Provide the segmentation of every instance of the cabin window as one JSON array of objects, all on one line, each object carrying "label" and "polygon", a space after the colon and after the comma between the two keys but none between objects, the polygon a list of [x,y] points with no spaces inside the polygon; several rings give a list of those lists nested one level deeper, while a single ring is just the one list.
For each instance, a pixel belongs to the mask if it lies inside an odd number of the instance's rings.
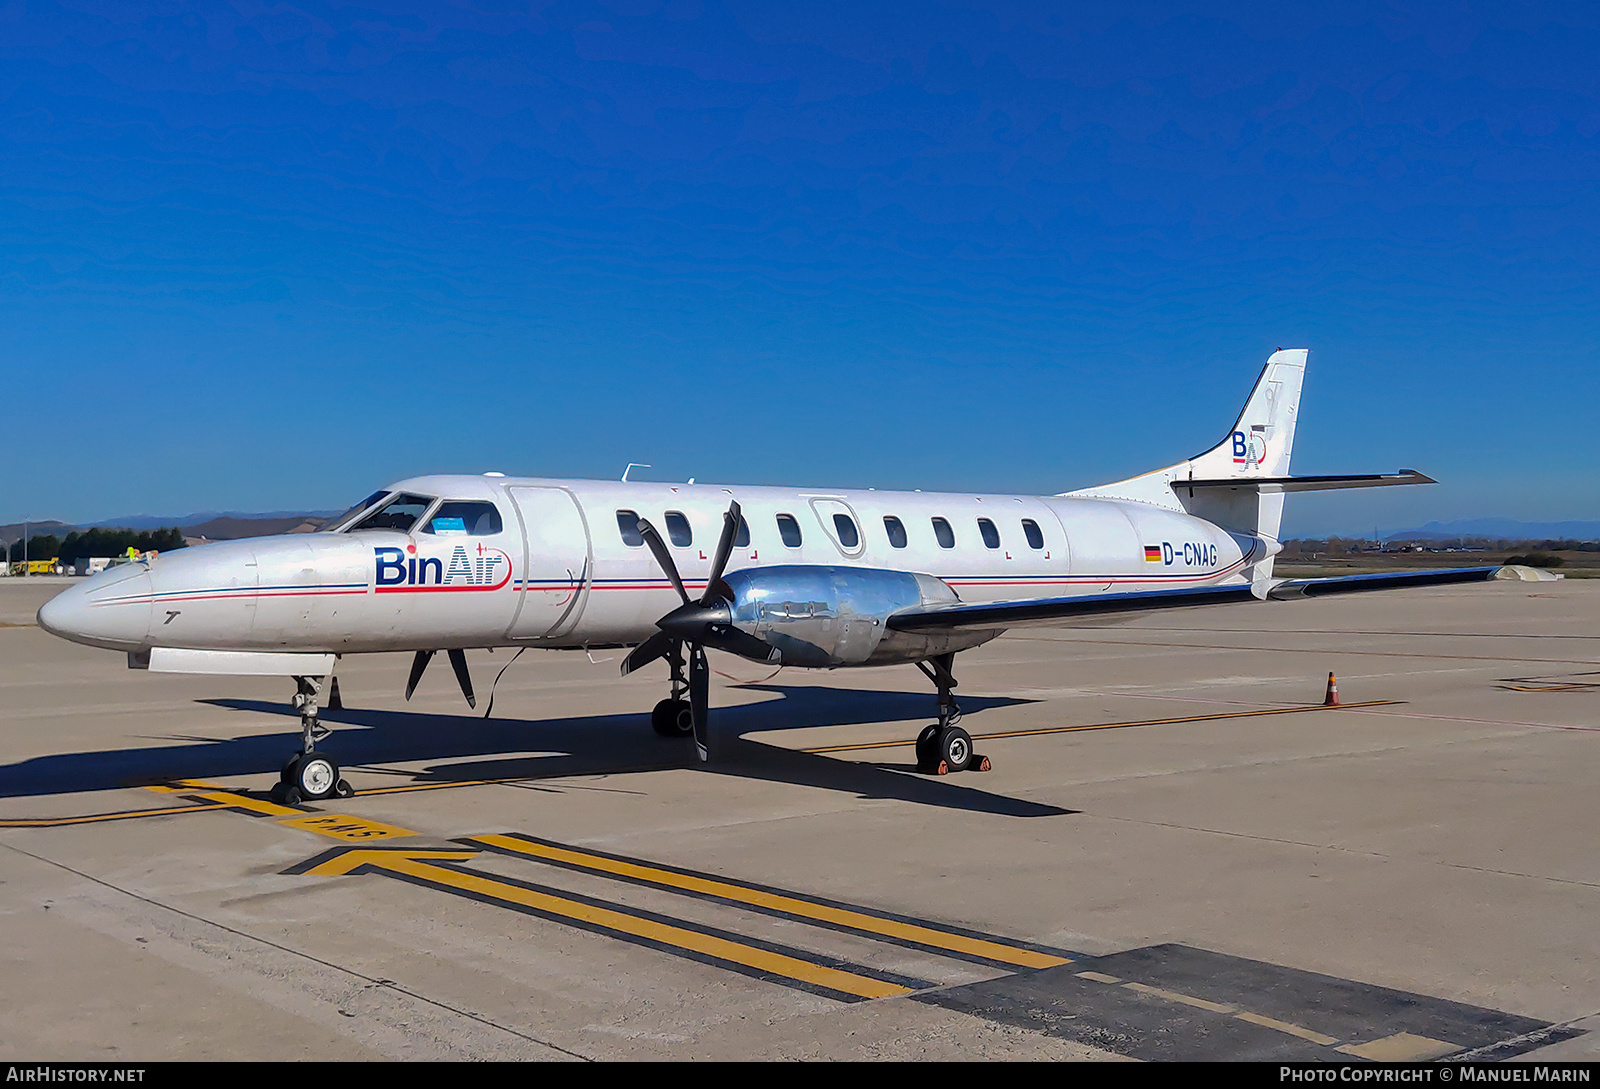
[{"label": "cabin window", "polygon": [[352,532],[375,530],[392,530],[409,533],[426,510],[433,502],[433,498],[404,493],[395,497],[352,527]]},{"label": "cabin window", "polygon": [[937,542],[941,548],[950,549],[955,547],[955,536],[949,522],[941,517],[934,517],[931,522]]},{"label": "cabin window", "polygon": [[446,500],[434,512],[420,532],[438,535],[471,536],[489,536],[502,532],[503,526],[501,516],[496,506],[492,503],[480,501],[452,501]]},{"label": "cabin window", "polygon": [[692,532],[689,524],[684,514],[674,511],[670,511],[665,513],[665,522],[670,540],[673,545],[679,547],[689,547],[692,543]]},{"label": "cabin window", "polygon": [[994,550],[1000,548],[1000,538],[996,525],[988,518],[978,518],[977,523],[984,545],[989,549]]},{"label": "cabin window", "polygon": [[617,510],[616,517],[619,531],[623,543],[629,547],[639,547],[643,545],[644,541],[638,527],[639,517],[635,511],[629,510]]},{"label": "cabin window", "polygon": [[884,523],[889,541],[892,547],[899,549],[907,547],[908,542],[905,527],[899,518],[894,516],[884,516]]},{"label": "cabin window", "polygon": [[749,547],[751,540],[751,535],[749,526],[747,520],[741,515],[739,521],[734,543],[736,547],[743,548]]},{"label": "cabin window", "polygon": [[790,514],[777,514],[776,519],[783,544],[790,548],[799,548],[802,544],[802,535],[800,527],[794,516]]},{"label": "cabin window", "polygon": [[859,533],[853,520],[848,515],[836,512],[833,516],[833,520],[840,545],[847,551],[858,547],[860,543]]},{"label": "cabin window", "polygon": [[1036,550],[1044,549],[1044,540],[1042,532],[1037,523],[1030,519],[1023,519],[1021,524],[1029,547]]}]

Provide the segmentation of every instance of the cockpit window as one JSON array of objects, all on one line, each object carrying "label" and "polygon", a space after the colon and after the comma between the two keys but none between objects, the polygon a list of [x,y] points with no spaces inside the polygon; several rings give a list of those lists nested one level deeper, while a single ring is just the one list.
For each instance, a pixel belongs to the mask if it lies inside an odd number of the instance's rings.
[{"label": "cockpit window", "polygon": [[326,524],[328,531],[336,532],[345,528],[345,524],[353,520],[356,516],[365,511],[389,494],[387,490],[379,490],[343,512]]},{"label": "cockpit window", "polygon": [[503,526],[499,511],[493,503],[481,501],[452,501],[446,500],[434,512],[420,532],[440,535],[469,536],[480,537],[501,533]]},{"label": "cockpit window", "polygon": [[409,533],[432,502],[434,498],[403,493],[394,497],[378,509],[352,526],[349,532],[358,532],[372,530],[391,530]]}]

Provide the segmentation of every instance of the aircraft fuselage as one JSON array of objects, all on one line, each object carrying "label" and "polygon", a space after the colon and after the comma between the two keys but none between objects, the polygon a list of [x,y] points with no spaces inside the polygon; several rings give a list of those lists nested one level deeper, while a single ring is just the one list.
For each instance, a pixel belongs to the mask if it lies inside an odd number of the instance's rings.
[{"label": "aircraft fuselage", "polygon": [[[1139,502],[1062,496],[839,490],[444,475],[401,480],[385,491],[428,501],[411,530],[359,529],[209,543],[110,570],[61,595],[41,621],[81,642],[134,652],[156,647],[349,653],[531,645],[564,648],[638,643],[650,636],[679,598],[631,526],[641,516],[662,530],[691,595],[703,589],[726,509],[736,498],[747,523],[727,570],[797,565],[931,574],[968,602],[1248,583],[1251,561],[1269,555],[1268,543],[1231,533],[1197,517]],[[887,655],[899,661],[978,644],[998,634],[967,632],[940,648],[911,646]],[[472,526],[437,514],[479,510],[487,502],[497,515]]]}]

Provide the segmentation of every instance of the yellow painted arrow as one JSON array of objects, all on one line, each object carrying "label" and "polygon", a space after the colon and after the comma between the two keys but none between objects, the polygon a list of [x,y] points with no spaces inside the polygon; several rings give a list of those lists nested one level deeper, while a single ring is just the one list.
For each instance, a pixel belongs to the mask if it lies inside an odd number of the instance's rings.
[{"label": "yellow painted arrow", "polygon": [[460,862],[469,860],[479,853],[473,850],[429,849],[406,848],[395,850],[352,848],[319,857],[323,860],[305,869],[296,868],[293,872],[322,876],[336,876],[348,874],[364,866],[401,873],[433,877],[434,873],[454,875],[454,871],[448,871],[427,864],[427,860]]},{"label": "yellow painted arrow", "polygon": [[472,872],[441,863],[463,863],[479,853],[473,850],[353,847],[336,850],[291,868],[288,873],[328,876],[376,872],[481,901],[487,901],[542,917],[740,971],[853,999],[885,998],[913,993],[914,987],[803,959],[799,952],[765,948],[686,922],[675,923],[635,913],[602,902],[577,899],[552,890]]}]

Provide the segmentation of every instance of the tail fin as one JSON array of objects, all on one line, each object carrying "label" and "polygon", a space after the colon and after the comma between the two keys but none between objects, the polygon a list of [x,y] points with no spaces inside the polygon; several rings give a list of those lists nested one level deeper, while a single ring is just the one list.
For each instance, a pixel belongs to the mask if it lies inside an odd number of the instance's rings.
[{"label": "tail fin", "polygon": [[1194,479],[1288,477],[1307,354],[1306,349],[1278,350],[1269,358],[1244,408],[1227,438],[1210,450],[1174,467],[1184,471],[1181,475]]},{"label": "tail fin", "polygon": [[[1077,496],[1137,500],[1191,513],[1233,532],[1275,541],[1280,530],[1283,496],[1280,488],[1251,487],[1251,481],[1288,477],[1307,354],[1306,348],[1275,351],[1264,367],[1251,394],[1228,436],[1212,448],[1185,461],[1126,480],[1066,494]],[[1183,482],[1205,480],[1213,486],[1184,489]],[[1216,483],[1236,481],[1239,487],[1216,487]]]}]

